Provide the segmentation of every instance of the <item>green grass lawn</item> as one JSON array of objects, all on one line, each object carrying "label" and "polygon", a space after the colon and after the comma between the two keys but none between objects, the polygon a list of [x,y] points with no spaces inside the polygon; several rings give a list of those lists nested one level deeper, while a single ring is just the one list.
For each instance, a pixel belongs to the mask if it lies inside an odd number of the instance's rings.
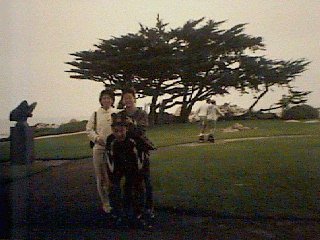
[{"label": "green grass lawn", "polygon": [[320,189],[320,178],[319,174],[320,166],[320,149],[319,138],[315,137],[275,139],[250,140],[230,143],[193,146],[168,147],[153,154],[152,161],[152,175],[158,204],[167,207],[179,207],[185,209],[200,209],[204,211],[211,211],[223,214],[259,216],[259,215],[285,217],[291,216],[302,217],[318,217],[320,209],[319,193]]},{"label": "green grass lawn", "polygon": [[[309,124],[302,122],[296,122],[288,123],[284,121],[280,120],[245,120],[241,121],[226,121],[217,123],[217,131],[216,138],[219,139],[242,138],[247,137],[277,136],[281,135],[315,135],[319,134],[320,127],[320,123]],[[155,142],[157,146],[169,146],[178,143],[184,143],[193,142],[197,140],[197,136],[199,133],[199,124],[173,124],[171,125],[157,126],[148,131],[149,137]],[[252,129],[244,131],[229,133],[225,133],[221,130],[231,126],[236,123],[239,123]]]},{"label": "green grass lawn", "polygon": [[[320,123],[308,124],[302,122],[294,123],[288,123],[278,120],[246,120],[244,121],[232,121],[218,122],[217,127],[217,139],[241,138],[248,137],[270,136],[287,135],[315,135],[319,134],[320,127]],[[66,136],[54,138],[36,139],[35,142],[35,154],[37,159],[46,159],[83,158],[91,156],[91,152],[86,134],[80,134],[78,135]],[[197,136],[199,132],[199,124],[171,124],[169,125],[156,126],[148,130],[148,136],[155,144],[158,147],[168,146],[176,144],[193,142],[197,140]],[[244,131],[231,133],[223,133],[221,130],[234,124],[236,122],[252,128],[257,128]],[[9,142],[0,142],[0,162],[9,161],[9,150],[10,146]]]},{"label": "green grass lawn", "polygon": [[[89,146],[89,142],[87,137],[84,133],[82,134],[74,135],[59,137],[39,139],[35,139],[35,150],[34,148],[36,159],[76,159],[88,157],[92,156]],[[10,157],[10,142],[0,143],[0,151],[1,153],[0,158],[0,162],[9,161]]]},{"label": "green grass lawn", "polygon": [[[224,214],[259,216],[274,216],[319,217],[320,207],[320,174],[320,156],[319,123],[307,124],[302,122],[294,123],[288,123],[277,120],[257,120],[253,121],[236,121],[254,129],[232,133],[223,133],[221,129],[230,126],[236,122],[218,122],[217,137],[217,143],[211,144],[176,146],[176,144],[193,142],[197,140],[199,128],[197,124],[174,124],[154,127],[148,130],[148,135],[159,149],[152,153],[152,173],[156,205],[160,207],[176,207],[186,209],[196,209]],[[68,136],[35,140],[35,150],[37,158],[56,159],[90,157],[91,153],[86,134]],[[290,138],[270,138],[255,140],[245,140],[234,142],[223,142],[218,140],[237,138],[273,136],[281,136],[283,135],[301,135]],[[9,143],[0,143],[1,161],[7,161],[9,157]]]}]

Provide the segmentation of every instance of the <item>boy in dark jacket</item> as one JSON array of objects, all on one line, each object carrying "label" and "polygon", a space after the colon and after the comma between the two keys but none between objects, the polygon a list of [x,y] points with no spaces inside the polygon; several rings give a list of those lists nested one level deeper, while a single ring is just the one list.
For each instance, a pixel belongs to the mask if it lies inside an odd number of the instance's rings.
[{"label": "boy in dark jacket", "polygon": [[[143,198],[144,191],[142,183],[143,179],[143,175],[141,173],[148,156],[143,149],[143,143],[140,138],[135,138],[127,134],[128,132],[128,122],[127,117],[123,114],[119,113],[112,115],[112,123],[111,125],[113,133],[107,137],[106,146],[106,157],[107,169],[110,182],[110,189],[109,198],[113,213],[117,219],[117,224],[125,224],[124,222],[128,220],[130,225],[131,224],[145,225],[142,218]],[[123,197],[121,191],[121,181],[124,176],[125,179]]]}]

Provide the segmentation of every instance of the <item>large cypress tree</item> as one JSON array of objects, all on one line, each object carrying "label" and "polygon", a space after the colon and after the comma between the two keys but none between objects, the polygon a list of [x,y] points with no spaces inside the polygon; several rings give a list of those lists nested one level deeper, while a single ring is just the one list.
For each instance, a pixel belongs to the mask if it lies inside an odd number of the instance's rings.
[{"label": "large cypress tree", "polygon": [[140,30],[136,33],[103,40],[95,46],[95,50],[77,52],[71,54],[76,60],[66,63],[74,67],[66,72],[72,73],[71,78],[91,80],[104,83],[106,86],[110,86],[117,90],[129,86],[134,86],[141,97],[150,96],[151,100],[150,111],[151,123],[157,110],[161,106],[162,110],[181,104],[181,121],[186,122],[192,108],[197,101],[201,101],[215,95],[229,94],[230,89],[236,89],[244,93],[254,93],[258,95],[250,110],[254,107],[257,103],[272,87],[281,86],[290,87],[290,83],[294,80],[297,75],[304,71],[308,63],[303,59],[291,61],[271,60],[263,56],[258,56],[256,52],[265,50],[261,37],[253,37],[244,33],[245,24],[240,24],[228,29],[220,29],[224,22],[216,22],[212,20],[205,22],[203,18],[193,21],[189,21],[181,27],[169,30],[165,29],[168,25],[157,17],[156,27],[149,28],[140,24]]}]

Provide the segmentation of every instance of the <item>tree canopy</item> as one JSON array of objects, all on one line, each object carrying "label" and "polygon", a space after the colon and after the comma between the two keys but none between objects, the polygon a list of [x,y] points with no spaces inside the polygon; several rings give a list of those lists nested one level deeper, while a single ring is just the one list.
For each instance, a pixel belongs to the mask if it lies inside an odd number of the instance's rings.
[{"label": "tree canopy", "polygon": [[305,59],[301,59],[289,61],[268,59],[264,56],[256,54],[266,49],[261,37],[254,37],[244,33],[246,24],[239,24],[228,29],[222,29],[223,21],[218,22],[202,19],[188,21],[181,27],[167,30],[168,24],[163,22],[158,15],[155,27],[147,27],[140,24],[140,30],[136,33],[131,33],[118,37],[113,37],[107,40],[101,39],[99,43],[94,45],[95,49],[73,53],[74,61],[66,63],[73,67],[67,71],[71,73],[70,78],[98,81],[103,83],[107,86],[119,90],[132,85],[141,97],[151,96],[150,115],[152,120],[158,108],[166,109],[181,104],[181,120],[185,122],[195,103],[217,95],[228,94],[231,89],[236,89],[245,94],[253,92],[259,95],[252,107],[274,86],[290,87],[290,83],[297,76],[305,70],[308,63]]}]

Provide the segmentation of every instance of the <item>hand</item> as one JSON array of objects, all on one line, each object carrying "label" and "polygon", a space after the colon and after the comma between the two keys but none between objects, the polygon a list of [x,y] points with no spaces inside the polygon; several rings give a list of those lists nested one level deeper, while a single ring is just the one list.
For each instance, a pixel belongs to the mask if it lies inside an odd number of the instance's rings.
[{"label": "hand", "polygon": [[134,124],[133,119],[129,117],[127,117],[126,120],[128,124]]},{"label": "hand", "polygon": [[96,143],[97,143],[102,146],[105,146],[105,144],[104,140],[98,137],[96,141]]}]

